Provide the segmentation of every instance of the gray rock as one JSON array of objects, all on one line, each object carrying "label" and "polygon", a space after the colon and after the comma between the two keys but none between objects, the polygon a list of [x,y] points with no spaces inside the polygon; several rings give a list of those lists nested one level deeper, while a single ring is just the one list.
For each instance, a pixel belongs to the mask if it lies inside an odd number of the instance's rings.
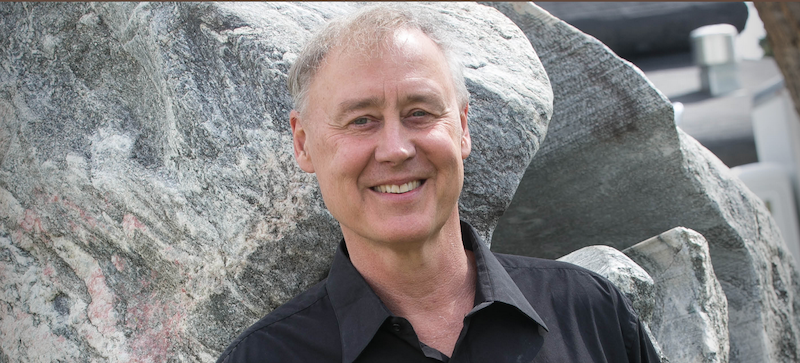
[{"label": "gray rock", "polygon": [[[305,174],[294,163],[288,119],[291,102],[285,86],[287,70],[311,30],[335,15],[354,9],[351,3],[1,3],[0,12],[0,182],[0,361],[131,362],[212,361],[243,328],[324,276],[341,235],[337,224],[324,208],[314,176]],[[441,12],[448,27],[458,29],[468,66],[468,86],[473,95],[470,116],[475,149],[466,164],[465,192],[461,202],[463,214],[487,238],[509,201],[525,169],[543,137],[551,111],[552,95],[546,76],[527,39],[514,24],[496,10],[472,3],[425,5]]]},{"label": "gray rock", "polygon": [[717,362],[728,362],[729,345],[727,300],[712,268],[707,242],[700,233],[681,227],[677,227],[626,249],[621,252],[609,246],[599,245],[584,247],[558,259],[586,268],[607,278],[625,294],[644,323],[664,362],[708,363]]},{"label": "gray rock", "polygon": [[492,3],[526,32],[550,77],[554,93],[554,112],[545,142],[529,166],[512,203],[494,233],[492,249],[501,252],[556,258],[582,247],[610,242],[613,248],[623,249],[671,228],[682,226],[698,231],[707,239],[714,269],[729,302],[730,362],[794,362],[798,360],[800,318],[795,312],[800,304],[800,281],[793,260],[766,208],[720,161],[690,137],[674,127],[671,104],[647,80],[639,70],[614,55],[605,46],[529,3]]},{"label": "gray rock", "polygon": [[622,251],[646,271],[655,283],[653,316],[649,323],[649,327],[659,343],[665,355],[674,362],[697,363],[713,363],[728,362],[729,350],[728,317],[727,301],[721,286],[717,279],[712,266],[707,242],[703,236],[696,232],[682,227],[677,227],[637,244]]}]

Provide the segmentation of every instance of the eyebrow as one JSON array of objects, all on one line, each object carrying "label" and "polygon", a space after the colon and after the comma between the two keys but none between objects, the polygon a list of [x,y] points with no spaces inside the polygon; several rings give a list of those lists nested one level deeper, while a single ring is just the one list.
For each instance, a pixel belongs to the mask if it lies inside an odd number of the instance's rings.
[{"label": "eyebrow", "polygon": [[383,98],[375,97],[361,99],[347,100],[341,102],[338,106],[338,110],[335,119],[341,119],[347,114],[353,111],[382,106],[384,102]]},{"label": "eyebrow", "polygon": [[432,105],[437,107],[444,108],[446,103],[444,99],[434,92],[423,92],[421,93],[417,93],[411,94],[406,96],[401,99],[402,104],[422,103]]}]

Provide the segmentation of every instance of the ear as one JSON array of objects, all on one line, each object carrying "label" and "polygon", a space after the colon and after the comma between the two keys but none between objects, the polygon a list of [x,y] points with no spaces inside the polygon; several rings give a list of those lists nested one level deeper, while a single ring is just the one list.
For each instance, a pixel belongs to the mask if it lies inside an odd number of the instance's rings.
[{"label": "ear", "polygon": [[306,147],[306,139],[307,135],[298,111],[292,110],[290,113],[290,122],[293,136],[294,156],[300,168],[306,172],[310,173],[314,173],[314,169],[311,157]]},{"label": "ear", "polygon": [[471,139],[468,126],[467,117],[469,105],[468,104],[464,106],[464,109],[460,113],[460,118],[462,131],[461,142],[461,152],[462,160],[467,158],[471,151]]}]

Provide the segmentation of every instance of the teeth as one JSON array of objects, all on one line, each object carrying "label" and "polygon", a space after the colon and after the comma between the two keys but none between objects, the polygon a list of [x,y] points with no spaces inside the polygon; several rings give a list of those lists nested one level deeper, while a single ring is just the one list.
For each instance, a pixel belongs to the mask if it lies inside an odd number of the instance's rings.
[{"label": "teeth", "polygon": [[421,185],[421,183],[418,179],[401,185],[380,185],[372,188],[374,190],[383,193],[391,193],[395,194],[404,193],[415,189]]}]

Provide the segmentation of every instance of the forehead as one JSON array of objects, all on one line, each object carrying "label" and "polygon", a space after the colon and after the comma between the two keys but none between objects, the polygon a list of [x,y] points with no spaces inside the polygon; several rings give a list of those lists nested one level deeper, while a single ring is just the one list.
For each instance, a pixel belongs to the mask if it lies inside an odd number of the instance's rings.
[{"label": "forehead", "polygon": [[420,30],[411,28],[401,28],[390,32],[384,32],[380,38],[363,40],[355,39],[347,39],[330,51],[326,57],[317,73],[323,73],[325,68],[337,68],[353,66],[357,68],[362,67],[370,63],[382,62],[391,63],[395,66],[411,64],[434,66],[446,71],[450,70],[443,52],[436,43]]},{"label": "forehead", "polygon": [[428,36],[416,29],[401,29],[389,35],[383,40],[374,44],[362,44],[354,47],[351,41],[332,50],[328,55],[312,81],[309,96],[309,108],[323,107],[330,99],[358,99],[374,97],[381,92],[385,97],[387,92],[403,92],[416,90],[426,93],[440,93],[441,97],[449,99],[454,93],[452,79],[446,59],[442,51]]}]

